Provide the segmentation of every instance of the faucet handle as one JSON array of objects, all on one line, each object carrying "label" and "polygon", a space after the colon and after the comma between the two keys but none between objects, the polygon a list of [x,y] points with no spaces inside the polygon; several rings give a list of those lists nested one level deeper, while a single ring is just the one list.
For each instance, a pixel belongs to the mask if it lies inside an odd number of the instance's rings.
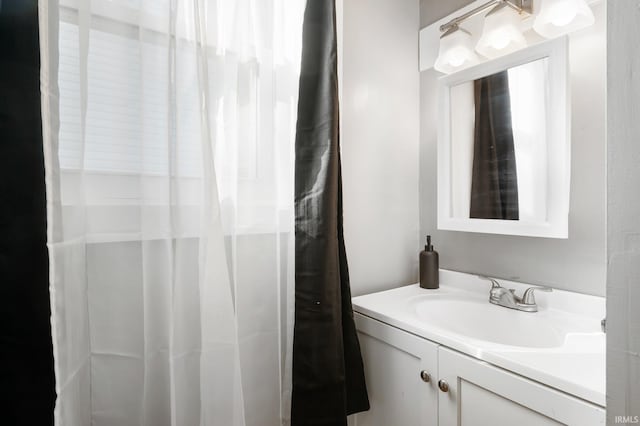
[{"label": "faucet handle", "polygon": [[485,280],[490,281],[492,285],[491,290],[499,288],[501,288],[501,286],[498,282],[498,281],[493,278],[481,275],[477,275],[478,278]]},{"label": "faucet handle", "polygon": [[534,291],[538,290],[536,291],[552,292],[553,290],[552,288],[544,286],[534,286],[525,290],[523,294],[521,303],[523,304],[534,305],[536,304],[535,296],[534,295]]}]

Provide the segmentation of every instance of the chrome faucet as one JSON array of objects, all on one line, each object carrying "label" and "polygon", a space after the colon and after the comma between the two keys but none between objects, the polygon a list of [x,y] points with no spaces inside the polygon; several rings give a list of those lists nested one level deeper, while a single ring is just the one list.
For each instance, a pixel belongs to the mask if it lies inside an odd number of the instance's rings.
[{"label": "chrome faucet", "polygon": [[534,291],[538,290],[539,291],[551,292],[552,288],[541,286],[534,286],[525,290],[522,297],[516,296],[514,289],[508,289],[501,286],[498,281],[492,278],[484,276],[478,276],[479,278],[490,281],[492,285],[490,290],[489,299],[490,303],[505,307],[507,308],[519,310],[525,312],[538,312],[538,307],[535,300]]}]

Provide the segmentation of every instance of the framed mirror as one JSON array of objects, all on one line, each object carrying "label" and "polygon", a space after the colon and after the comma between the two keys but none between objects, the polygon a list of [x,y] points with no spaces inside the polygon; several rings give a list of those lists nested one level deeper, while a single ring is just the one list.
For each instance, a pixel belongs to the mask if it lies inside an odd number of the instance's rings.
[{"label": "framed mirror", "polygon": [[557,238],[567,238],[570,183],[570,103],[568,72],[568,41],[565,37],[535,45],[511,54],[444,77],[439,80],[438,179],[438,229],[471,232]]}]

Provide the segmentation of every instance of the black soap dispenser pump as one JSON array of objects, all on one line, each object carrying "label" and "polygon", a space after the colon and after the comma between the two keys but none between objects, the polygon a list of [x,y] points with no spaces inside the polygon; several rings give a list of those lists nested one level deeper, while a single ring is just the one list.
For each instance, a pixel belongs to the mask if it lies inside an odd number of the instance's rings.
[{"label": "black soap dispenser pump", "polygon": [[420,278],[420,287],[427,289],[439,289],[439,256],[437,251],[435,251],[431,242],[431,236],[427,234],[427,242],[424,251],[420,252],[419,260]]}]

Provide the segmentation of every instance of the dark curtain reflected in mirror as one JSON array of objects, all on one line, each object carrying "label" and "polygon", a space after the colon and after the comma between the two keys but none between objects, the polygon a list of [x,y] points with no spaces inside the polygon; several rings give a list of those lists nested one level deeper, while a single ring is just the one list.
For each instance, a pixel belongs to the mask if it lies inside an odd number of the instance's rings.
[{"label": "dark curtain reflected in mirror", "polygon": [[475,120],[474,145],[470,213],[471,218],[513,220],[519,220],[519,210],[517,176],[509,90],[508,72],[504,71],[474,81]]}]

